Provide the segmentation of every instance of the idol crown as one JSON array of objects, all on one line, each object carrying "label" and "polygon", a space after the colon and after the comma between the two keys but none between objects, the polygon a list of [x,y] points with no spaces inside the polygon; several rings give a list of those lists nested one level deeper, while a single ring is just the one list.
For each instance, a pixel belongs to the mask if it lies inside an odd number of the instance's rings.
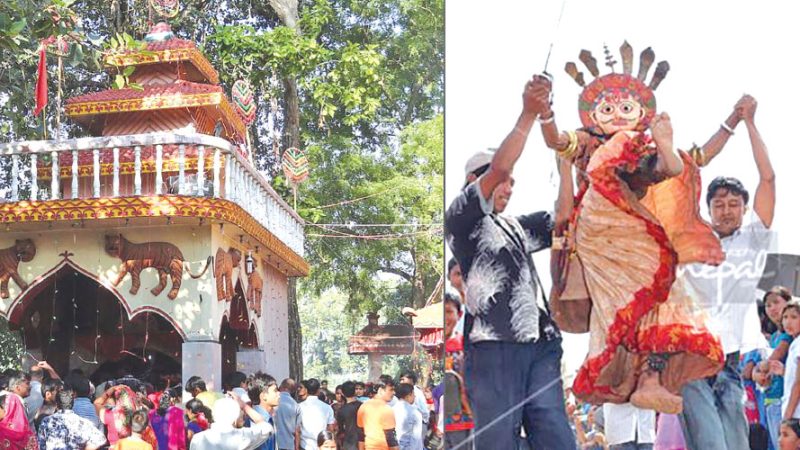
[{"label": "idol crown", "polygon": [[[655,55],[652,49],[648,46],[640,55],[640,64],[637,77],[640,82],[645,83],[648,72],[655,59]],[[625,41],[620,48],[623,70],[624,75],[632,76],[633,56],[633,50],[629,43]],[[657,65],[652,78],[648,86],[651,90],[655,90],[665,77],[670,68],[668,61],[661,61]],[[597,78],[599,74],[596,58],[592,56],[591,52],[587,50],[582,50],[579,55],[579,59],[587,68],[593,77]],[[583,73],[578,70],[577,65],[573,62],[568,62],[565,67],[565,71],[582,87],[586,86]],[[606,65],[610,67],[613,74],[616,62],[607,47],[608,46],[604,46]]]}]

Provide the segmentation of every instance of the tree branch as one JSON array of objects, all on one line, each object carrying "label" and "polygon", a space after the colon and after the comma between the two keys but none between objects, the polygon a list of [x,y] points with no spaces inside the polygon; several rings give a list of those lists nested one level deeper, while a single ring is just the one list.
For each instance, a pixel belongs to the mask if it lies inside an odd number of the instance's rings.
[{"label": "tree branch", "polygon": [[413,276],[401,270],[389,267],[381,267],[380,270],[384,272],[389,273],[400,276],[402,278],[411,283],[413,282]]}]

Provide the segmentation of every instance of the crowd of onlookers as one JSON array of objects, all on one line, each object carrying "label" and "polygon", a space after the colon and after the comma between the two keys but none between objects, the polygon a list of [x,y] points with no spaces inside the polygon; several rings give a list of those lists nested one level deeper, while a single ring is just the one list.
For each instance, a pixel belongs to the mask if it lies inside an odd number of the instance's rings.
[{"label": "crowd of onlookers", "polygon": [[[770,347],[758,349],[740,355],[738,369],[741,373],[746,398],[742,402],[743,411],[748,423],[749,448],[753,450],[800,450],[800,379],[797,375],[800,355],[800,339],[795,339],[800,333],[800,300],[794,299],[787,287],[777,286],[767,292],[758,302],[762,333]],[[592,450],[615,448],[614,442],[634,442],[633,446],[623,447],[638,450],[682,450],[690,448],[685,441],[680,414],[658,414],[652,410],[639,409],[628,403],[595,405],[578,400],[568,387],[565,392],[565,406],[578,448]],[[463,339],[456,326],[463,313],[460,297],[456,291],[445,293],[445,317],[447,341],[447,360],[448,378],[453,388],[453,401],[446,401],[445,414],[446,439],[450,448],[472,448],[471,437],[474,427],[471,410],[462,379],[463,363]],[[451,284],[458,292],[463,289],[459,265],[452,259],[447,267]],[[526,444],[522,439],[519,444],[525,449]]]},{"label": "crowd of onlookers", "polygon": [[287,377],[279,383],[271,376],[260,372],[249,375],[236,371],[224,378],[223,392],[209,390],[203,378],[192,376],[183,386],[173,377],[163,378],[159,387],[129,375],[111,379],[95,385],[81,370],[74,370],[62,378],[47,362],[39,362],[27,372],[10,369],[0,374],[0,449],[78,450],[107,449],[126,450],[195,450],[218,449],[306,450],[329,449],[358,450],[384,449],[419,450],[440,448],[442,425],[437,422],[441,393],[435,397],[435,389],[417,387],[416,373],[404,371],[397,382],[387,374],[370,383],[348,381],[329,391],[326,380],[309,379],[299,382]]}]

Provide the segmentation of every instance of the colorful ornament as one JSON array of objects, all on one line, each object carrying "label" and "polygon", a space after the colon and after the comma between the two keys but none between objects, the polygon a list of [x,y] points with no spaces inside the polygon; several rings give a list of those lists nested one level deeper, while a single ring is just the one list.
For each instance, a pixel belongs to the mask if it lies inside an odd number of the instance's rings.
[{"label": "colorful ornament", "polygon": [[180,6],[178,0],[149,0],[149,4],[153,11],[159,16],[166,19],[173,18],[179,13]]},{"label": "colorful ornament", "polygon": [[309,174],[309,163],[307,158],[302,150],[295,148],[289,148],[284,153],[282,159],[282,166],[284,173],[289,181],[293,184],[299,184],[308,178]]},{"label": "colorful ornament", "polygon": [[236,112],[237,112],[245,123],[248,127],[255,119],[257,109],[252,89],[249,83],[243,80],[237,80],[232,87],[232,98]]}]

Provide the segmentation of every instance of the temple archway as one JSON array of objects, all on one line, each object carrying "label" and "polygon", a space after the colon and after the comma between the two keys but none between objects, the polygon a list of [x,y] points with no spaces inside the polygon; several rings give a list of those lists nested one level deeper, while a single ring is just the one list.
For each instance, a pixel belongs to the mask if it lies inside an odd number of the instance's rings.
[{"label": "temple archway", "polygon": [[27,357],[33,362],[46,359],[60,375],[75,369],[81,369],[93,379],[129,374],[156,383],[164,371],[180,371],[183,338],[170,320],[159,311],[148,308],[130,313],[130,309],[118,294],[84,273],[80,269],[69,264],[64,264],[36,282],[16,303],[10,313],[9,321],[12,328],[21,332]]},{"label": "temple archway", "polygon": [[241,282],[237,281],[231,303],[230,312],[223,317],[219,338],[222,354],[222,373],[223,379],[230,373],[238,370],[238,352],[258,349],[258,338],[255,325],[251,317]]}]

